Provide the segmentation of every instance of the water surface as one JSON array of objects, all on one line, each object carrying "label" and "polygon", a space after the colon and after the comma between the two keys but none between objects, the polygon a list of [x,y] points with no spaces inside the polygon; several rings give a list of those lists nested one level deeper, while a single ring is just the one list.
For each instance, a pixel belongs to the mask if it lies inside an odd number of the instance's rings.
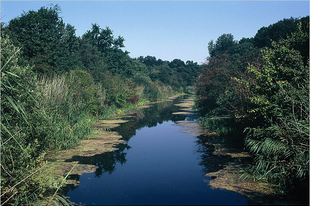
[{"label": "water surface", "polygon": [[213,189],[208,184],[210,177],[204,176],[207,171],[214,171],[220,168],[220,159],[212,154],[212,147],[208,147],[200,142],[200,137],[183,131],[184,127],[176,123],[179,120],[195,121],[194,115],[173,115],[172,113],[177,111],[181,108],[172,105],[176,102],[165,102],[154,106],[134,114],[135,118],[116,129],[127,143],[119,145],[119,150],[89,157],[82,157],[74,156],[71,161],[78,161],[82,164],[92,164],[98,167],[96,172],[84,174],[80,176],[70,177],[79,179],[80,183],[78,187],[69,186],[66,195],[69,196],[71,201],[87,205],[136,205],[140,204],[149,205],[153,204],[178,205],[247,205],[246,197],[230,191]]}]

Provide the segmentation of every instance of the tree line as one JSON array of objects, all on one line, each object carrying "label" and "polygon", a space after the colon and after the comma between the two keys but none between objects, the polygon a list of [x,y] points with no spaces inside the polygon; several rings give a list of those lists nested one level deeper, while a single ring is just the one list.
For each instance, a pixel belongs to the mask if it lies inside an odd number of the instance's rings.
[{"label": "tree line", "polygon": [[13,19],[6,24],[1,23],[1,192],[1,200],[3,204],[29,204],[59,187],[59,183],[55,180],[49,180],[49,176],[37,175],[44,161],[44,156],[47,152],[74,147],[79,141],[91,134],[93,124],[100,118],[107,117],[120,110],[134,107],[142,102],[164,99],[172,95],[193,90],[193,85],[203,66],[191,61],[183,62],[182,60],[164,61],[152,56],[131,58],[128,51],[124,50],[124,37],[115,37],[110,27],[102,28],[97,24],[92,24],[91,28],[80,37],[76,36],[74,26],[67,24],[59,17],[60,7],[56,5],[52,7],[43,7],[36,11],[28,11]]},{"label": "tree line", "polygon": [[74,26],[65,23],[59,16],[60,9],[57,5],[53,7],[43,7],[36,11],[29,11],[5,24],[1,24],[1,204],[30,204],[48,194],[53,193],[60,185],[60,181],[49,179],[48,174],[38,174],[44,163],[44,156],[47,152],[74,147],[82,139],[91,134],[93,124],[100,118],[106,117],[120,110],[133,107],[140,103],[162,99],[177,93],[195,91],[197,96],[196,105],[201,117],[200,121],[203,125],[219,134],[238,134],[246,130],[245,145],[252,155],[254,163],[251,169],[252,173],[257,177],[278,185],[280,190],[287,192],[300,186],[308,187],[309,163],[309,17],[285,19],[269,26],[261,28],[253,38],[246,38],[236,41],[232,34],[223,34],[214,42],[208,42],[209,56],[203,66],[191,61],[185,62],[179,59],[165,61],[152,56],[131,58],[125,48],[123,36],[115,37],[110,27],[102,28],[96,23],[80,37],[76,36]]},{"label": "tree line", "polygon": [[196,86],[197,99],[196,104],[201,116],[201,123],[211,130],[216,130],[218,134],[235,135],[245,135],[245,148],[252,154],[253,160],[251,171],[254,177],[265,180],[278,186],[279,191],[286,193],[296,191],[308,198],[309,164],[309,16],[302,18],[296,18],[284,19],[267,27],[260,28],[253,38],[246,38],[236,41],[232,34],[223,34],[215,41],[210,41],[208,46],[209,56],[202,72],[198,78]]}]

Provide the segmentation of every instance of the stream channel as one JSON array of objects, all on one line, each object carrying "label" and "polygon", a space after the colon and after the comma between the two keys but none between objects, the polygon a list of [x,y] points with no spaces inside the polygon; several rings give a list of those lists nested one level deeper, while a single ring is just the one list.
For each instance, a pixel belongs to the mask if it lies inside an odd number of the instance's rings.
[{"label": "stream channel", "polygon": [[206,137],[197,126],[197,117],[194,112],[190,110],[188,106],[182,106],[182,101],[189,96],[182,96],[174,100],[153,104],[148,108],[140,109],[121,118],[129,121],[109,130],[118,132],[124,141],[116,146],[117,150],[91,156],[73,156],[69,161],[75,161],[79,164],[95,166],[95,172],[68,176],[80,184],[68,185],[63,194],[69,197],[69,200],[77,204],[88,205],[165,205],[248,205],[247,198],[235,192],[212,188],[209,183],[212,177],[205,176],[206,173],[215,172],[222,168],[223,159],[213,154],[214,146],[206,143],[202,140]]}]

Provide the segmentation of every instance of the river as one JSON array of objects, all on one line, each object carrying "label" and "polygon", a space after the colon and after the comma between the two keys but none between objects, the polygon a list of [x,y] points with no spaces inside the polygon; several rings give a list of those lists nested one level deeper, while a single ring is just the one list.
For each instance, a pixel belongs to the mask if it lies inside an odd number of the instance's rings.
[{"label": "river", "polygon": [[69,185],[63,193],[73,202],[77,204],[92,205],[162,205],[248,205],[246,197],[235,192],[211,187],[209,183],[213,178],[205,176],[206,173],[218,171],[225,160],[213,155],[214,147],[206,144],[202,141],[206,136],[196,132],[197,128],[190,125],[197,125],[195,113],[176,105],[186,97],[181,97],[172,101],[154,104],[149,108],[142,109],[122,118],[129,121],[113,129],[121,135],[124,142],[117,145],[117,150],[87,157],[75,156],[69,161],[76,161],[80,164],[96,166],[95,172],[80,175],[71,175],[70,178],[78,181],[79,185]]}]

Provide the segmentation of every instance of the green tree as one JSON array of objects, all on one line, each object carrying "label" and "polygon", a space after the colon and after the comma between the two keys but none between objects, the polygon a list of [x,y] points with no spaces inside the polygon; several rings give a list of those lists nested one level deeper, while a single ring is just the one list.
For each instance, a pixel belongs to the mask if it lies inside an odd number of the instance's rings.
[{"label": "green tree", "polygon": [[254,46],[251,39],[241,39],[239,42],[234,40],[231,35],[221,35],[217,41],[217,44],[211,47],[209,52],[212,54],[209,58],[207,63],[204,66],[204,70],[200,75],[197,81],[197,89],[198,99],[197,104],[200,109],[201,115],[211,117],[222,117],[239,118],[244,116],[246,112],[246,108],[248,107],[248,94],[238,86],[234,80],[236,78],[243,78],[248,76],[247,67],[249,62],[257,61],[258,51]]},{"label": "green tree", "polygon": [[265,47],[265,46],[270,47],[272,43],[272,41],[278,41],[282,39],[286,39],[290,34],[296,32],[298,28],[297,24],[301,21],[304,25],[302,29],[304,32],[309,31],[305,28],[307,28],[306,24],[309,24],[309,16],[300,19],[298,18],[294,18],[284,19],[279,21],[274,24],[272,24],[269,26],[260,28],[254,37],[254,41],[255,45],[256,46],[260,48]]},{"label": "green tree", "polygon": [[236,43],[236,41],[234,41],[234,38],[232,34],[223,34],[217,39],[215,43],[211,40],[208,45],[209,54],[211,58],[215,56],[220,55],[226,53],[232,53],[235,45]]},{"label": "green tree", "polygon": [[56,70],[63,70],[67,71],[77,64],[77,56],[73,53],[77,52],[78,46],[78,40],[75,35],[75,29],[70,25],[66,25],[59,16],[60,9],[57,5],[49,8],[42,7],[37,11],[31,11],[23,13],[21,16],[10,21],[7,27],[5,28],[12,39],[15,45],[22,48],[22,54],[30,63],[34,65],[35,70],[40,73],[50,73]]},{"label": "green tree", "polygon": [[87,71],[92,74],[93,77],[96,83],[100,81],[101,74],[105,69],[106,65],[103,60],[103,55],[98,51],[97,47],[94,46],[87,41],[83,40],[80,40],[79,46],[79,64],[80,68]]},{"label": "green tree", "polygon": [[72,98],[73,104],[79,104],[79,108],[83,111],[89,112],[93,114],[97,114],[99,112],[101,104],[100,99],[97,94],[101,92],[103,96],[103,91],[97,91],[98,89],[92,77],[87,71],[81,70],[71,70],[67,78],[66,83],[68,86],[68,90],[69,94]]},{"label": "green tree", "polygon": [[174,68],[183,67],[185,66],[185,64],[182,60],[178,59],[175,59],[168,64],[170,68]]},{"label": "green tree", "polygon": [[254,106],[248,113],[254,113],[256,117],[263,117],[263,121],[258,127],[250,128],[246,140],[246,145],[255,157],[255,164],[253,168],[254,174],[266,179],[271,182],[278,184],[282,191],[287,191],[294,190],[296,185],[300,184],[309,187],[305,184],[309,175],[309,101],[309,65],[304,63],[301,53],[292,47],[302,39],[307,40],[309,36],[308,32],[303,32],[300,24],[298,30],[291,34],[289,38],[281,40],[277,43],[273,42],[270,48],[266,48],[262,50],[263,62],[261,66],[250,65],[249,71],[256,84],[248,84],[252,93],[250,99]]},{"label": "green tree", "polygon": [[104,29],[100,28],[100,26],[96,24],[92,24],[92,26],[91,30],[88,30],[82,37],[83,40],[86,40],[94,46],[97,47],[100,52],[105,52],[112,49],[119,49],[123,47],[124,47],[124,38],[120,36],[114,39],[113,32],[109,27],[107,27]]}]

